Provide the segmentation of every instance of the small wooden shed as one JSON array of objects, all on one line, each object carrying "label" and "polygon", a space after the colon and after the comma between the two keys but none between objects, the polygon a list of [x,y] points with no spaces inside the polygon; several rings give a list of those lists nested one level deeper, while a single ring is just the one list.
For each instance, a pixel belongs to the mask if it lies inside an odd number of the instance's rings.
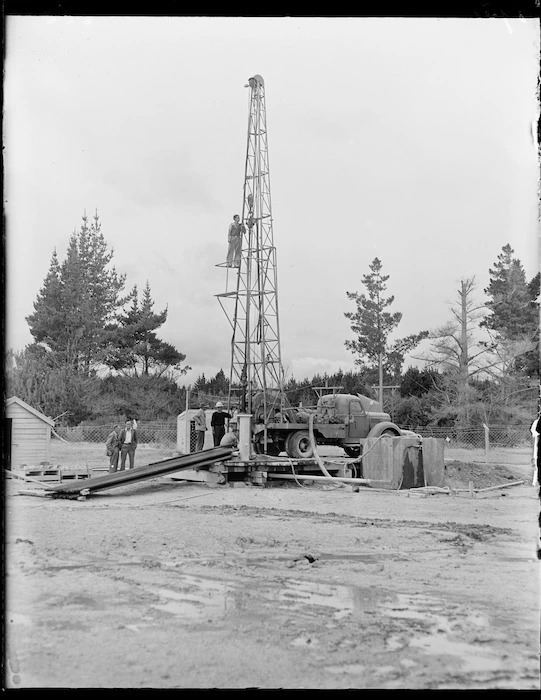
[{"label": "small wooden shed", "polygon": [[6,465],[8,469],[24,465],[38,465],[42,462],[49,462],[51,457],[51,431],[54,426],[54,420],[46,416],[17,397],[12,397],[6,400],[4,419],[4,438]]}]

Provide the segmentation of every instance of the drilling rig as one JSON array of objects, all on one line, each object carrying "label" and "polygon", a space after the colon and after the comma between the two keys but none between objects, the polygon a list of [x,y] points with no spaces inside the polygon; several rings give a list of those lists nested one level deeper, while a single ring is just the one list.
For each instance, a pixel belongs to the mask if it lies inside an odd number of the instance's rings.
[{"label": "drilling rig", "polygon": [[[276,455],[283,451],[294,458],[310,458],[313,453],[307,427],[310,411],[292,407],[284,390],[284,373],[282,364],[278,307],[277,266],[276,249],[274,245],[264,79],[259,74],[248,79],[249,97],[249,113],[241,221],[244,228],[240,262],[232,281],[232,289],[216,295],[232,328],[228,407],[252,416],[253,445],[256,453]],[[402,431],[393,423],[377,401],[360,395],[336,394],[320,395],[314,417],[314,435],[319,444],[341,445],[349,456],[360,455],[360,438],[384,435],[401,435]],[[225,267],[228,263],[220,263],[217,267]]]},{"label": "drilling rig", "polygon": [[[278,306],[276,249],[274,245],[264,80],[259,74],[249,79],[250,99],[247,144],[241,220],[244,224],[246,232],[242,247],[240,264],[233,290],[217,295],[221,305],[232,327],[231,362],[229,381],[229,410],[233,404],[243,413],[254,414],[256,408],[266,417],[277,410],[284,410],[284,375],[281,357]],[[261,443],[267,444],[267,431],[264,427]]]}]

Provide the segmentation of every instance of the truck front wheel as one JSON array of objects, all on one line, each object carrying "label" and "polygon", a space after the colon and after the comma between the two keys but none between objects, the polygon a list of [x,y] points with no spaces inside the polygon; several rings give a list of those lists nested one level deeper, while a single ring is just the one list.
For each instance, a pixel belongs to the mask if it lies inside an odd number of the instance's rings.
[{"label": "truck front wheel", "polygon": [[384,421],[377,424],[373,426],[367,436],[368,438],[385,437],[397,437],[401,435],[400,428],[393,423],[388,421]]},{"label": "truck front wheel", "polygon": [[286,441],[286,451],[289,456],[293,458],[300,459],[310,458],[313,456],[313,452],[308,431],[295,431],[289,435]]}]

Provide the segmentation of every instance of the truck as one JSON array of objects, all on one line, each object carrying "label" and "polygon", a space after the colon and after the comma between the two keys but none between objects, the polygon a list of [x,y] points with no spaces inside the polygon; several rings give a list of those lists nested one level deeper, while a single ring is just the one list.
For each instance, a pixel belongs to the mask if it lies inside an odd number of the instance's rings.
[{"label": "truck", "polygon": [[383,410],[380,402],[360,394],[348,394],[338,393],[320,394],[315,408],[295,407],[289,404],[283,392],[276,390],[268,390],[254,394],[252,405],[252,425],[254,448],[256,453],[276,456],[283,452],[293,459],[307,459],[313,457],[313,450],[309,430],[310,415],[313,415],[313,432],[316,445],[332,445],[342,447],[348,456],[352,458],[358,457],[361,452],[361,439],[382,436],[396,437],[406,434],[391,419],[390,415]]}]

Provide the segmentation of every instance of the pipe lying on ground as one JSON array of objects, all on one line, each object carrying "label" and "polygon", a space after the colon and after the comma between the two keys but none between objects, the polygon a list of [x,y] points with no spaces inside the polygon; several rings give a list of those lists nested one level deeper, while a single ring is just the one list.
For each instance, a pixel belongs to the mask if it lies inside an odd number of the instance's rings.
[{"label": "pipe lying on ground", "polygon": [[522,484],[525,482],[522,480],[519,481],[511,482],[489,487],[478,489],[474,489],[477,493],[489,491],[513,486]]},{"label": "pipe lying on ground", "polygon": [[76,482],[62,483],[52,487],[51,493],[67,493],[84,495],[106,489],[165,475],[172,472],[179,472],[185,469],[196,467],[202,467],[231,457],[233,450],[225,447],[215,447],[202,451],[183,455],[126,470],[118,471],[102,476]]},{"label": "pipe lying on ground", "polygon": [[[499,489],[504,488],[520,485],[525,483],[524,480],[519,480],[521,481],[510,482],[494,486],[478,489],[472,489],[474,493],[480,493]],[[451,488],[451,491],[456,492],[470,492],[470,488]]]},{"label": "pipe lying on ground", "polygon": [[266,478],[282,479],[303,480],[333,482],[338,482],[356,484],[369,484],[373,482],[373,480],[360,478],[348,477],[342,477],[311,475],[268,473]]}]

